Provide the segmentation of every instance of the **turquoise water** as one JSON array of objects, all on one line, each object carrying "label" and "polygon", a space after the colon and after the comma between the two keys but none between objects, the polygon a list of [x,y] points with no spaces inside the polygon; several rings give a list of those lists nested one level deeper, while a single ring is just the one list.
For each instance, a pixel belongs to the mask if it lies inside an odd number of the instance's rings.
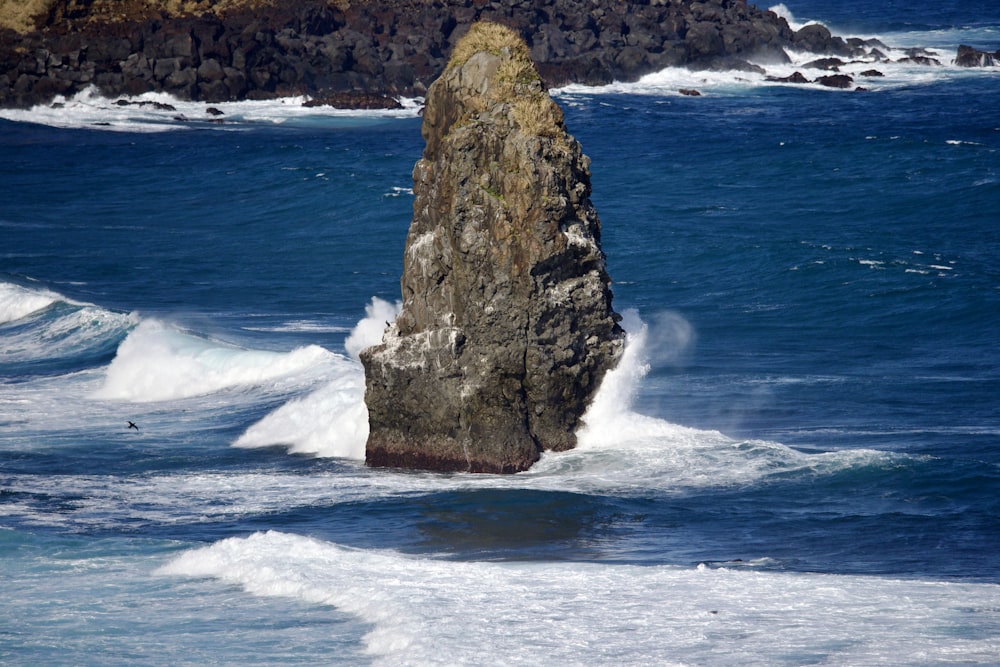
[{"label": "turquoise water", "polygon": [[[392,316],[412,200],[410,172],[422,149],[417,111],[359,117],[300,113],[293,105],[229,105],[222,125],[121,111],[92,97],[0,120],[3,196],[0,218],[0,583],[7,612],[0,630],[0,660],[6,664],[664,664],[735,665],[996,663],[1000,658],[1000,408],[1000,158],[1000,71],[961,71],[946,64],[937,69],[892,67],[864,93],[770,85],[735,74],[662,73],[637,84],[556,91],[570,129],[589,156],[617,309],[626,314],[630,356],[605,385],[576,451],[546,457],[530,472],[505,478],[364,469],[363,373],[352,355]],[[819,19],[904,44],[1000,46],[988,6],[887,6],[859,14],[851,4],[817,0],[792,5],[796,21]],[[680,97],[678,87],[699,87],[702,98]]]}]

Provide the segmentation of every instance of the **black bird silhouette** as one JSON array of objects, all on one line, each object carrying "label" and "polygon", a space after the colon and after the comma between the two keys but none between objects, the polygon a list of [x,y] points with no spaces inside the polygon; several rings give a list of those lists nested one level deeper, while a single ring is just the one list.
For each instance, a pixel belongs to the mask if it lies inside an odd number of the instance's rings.
[{"label": "black bird silhouette", "polygon": [[128,429],[134,429],[138,431],[139,429],[137,425],[133,422],[132,421],[128,421]]}]

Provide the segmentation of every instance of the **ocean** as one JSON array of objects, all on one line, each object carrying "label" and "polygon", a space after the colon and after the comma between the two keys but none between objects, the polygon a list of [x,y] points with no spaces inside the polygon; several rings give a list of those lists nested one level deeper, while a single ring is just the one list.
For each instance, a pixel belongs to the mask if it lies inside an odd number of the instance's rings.
[{"label": "ocean", "polygon": [[569,129],[592,160],[593,201],[600,215],[616,305],[629,335],[626,358],[604,382],[574,451],[547,455],[527,473],[502,476],[366,469],[363,460],[367,426],[359,352],[396,313],[404,241],[413,208],[411,169],[422,151],[418,100],[395,112],[337,112],[299,106],[299,100],[221,104],[218,118],[199,105],[151,95],[135,101],[171,103],[119,106],[90,92],[46,109],[0,112],[0,658],[3,665],[1000,665],[1000,113],[1000,69],[961,69],[950,64],[958,44],[1000,49],[1000,12],[985,2],[787,1],[780,9],[795,25],[822,20],[838,34],[878,37],[894,48],[929,47],[943,65],[855,64],[845,70],[880,69],[886,76],[860,80],[867,93],[771,83],[752,73],[666,70],[634,83],[555,90]]}]

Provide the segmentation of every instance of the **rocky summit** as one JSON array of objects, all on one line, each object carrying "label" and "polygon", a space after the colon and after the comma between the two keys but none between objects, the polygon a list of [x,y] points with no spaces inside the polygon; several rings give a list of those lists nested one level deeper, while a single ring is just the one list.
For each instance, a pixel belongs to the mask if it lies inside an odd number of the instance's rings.
[{"label": "rocky summit", "polygon": [[403,306],[396,320],[387,327],[381,344],[362,351],[370,429],[366,452],[367,465],[510,474],[527,469],[544,451],[573,448],[581,418],[606,372],[617,363],[625,340],[615,312],[600,240],[600,221],[590,200],[589,161],[564,126],[561,110],[546,92],[526,45],[514,31],[489,22],[476,24],[458,44],[444,73],[428,90],[422,130],[427,147],[414,169],[414,214],[405,245],[401,283]]}]

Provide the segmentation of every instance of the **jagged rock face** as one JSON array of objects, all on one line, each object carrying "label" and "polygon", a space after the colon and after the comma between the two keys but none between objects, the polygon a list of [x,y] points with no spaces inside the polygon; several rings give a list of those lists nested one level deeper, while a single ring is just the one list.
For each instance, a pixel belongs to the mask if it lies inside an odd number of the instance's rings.
[{"label": "jagged rock face", "polygon": [[991,67],[997,64],[1000,59],[1000,50],[994,53],[979,50],[967,45],[959,45],[955,61],[955,65],[965,67]]},{"label": "jagged rock face", "polygon": [[403,310],[385,333],[382,344],[362,352],[371,430],[367,447],[368,465],[513,473],[528,468],[544,449],[563,450],[575,446],[575,428],[604,375],[619,359],[624,336],[612,307],[605,259],[599,245],[600,221],[590,201],[589,162],[563,125],[561,112],[543,89],[524,53],[478,51],[462,63],[451,65],[429,91],[422,129],[427,148],[414,170],[414,216],[406,242],[402,281]]}]

